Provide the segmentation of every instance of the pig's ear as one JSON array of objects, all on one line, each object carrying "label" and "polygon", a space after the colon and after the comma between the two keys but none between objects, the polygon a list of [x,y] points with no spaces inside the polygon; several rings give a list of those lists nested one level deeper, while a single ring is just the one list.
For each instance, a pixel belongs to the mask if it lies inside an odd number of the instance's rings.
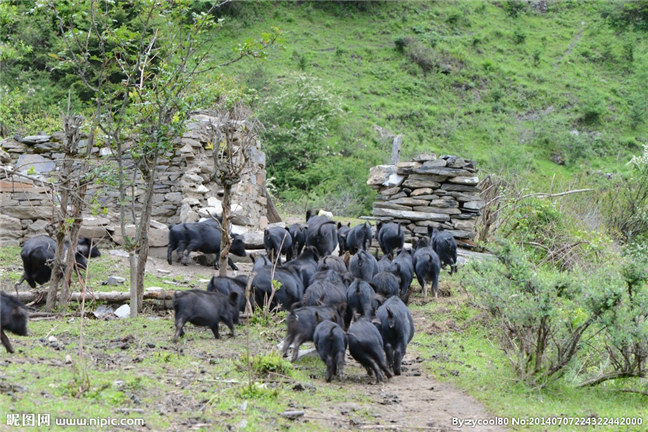
[{"label": "pig's ear", "polygon": [[341,222],[338,222],[337,227],[339,230],[342,226]]},{"label": "pig's ear", "polygon": [[315,318],[317,323],[319,323],[323,321],[323,320],[318,311],[315,311]]},{"label": "pig's ear", "polygon": [[387,308],[388,322],[389,327],[392,328],[395,326],[395,321],[393,313],[390,308]]}]

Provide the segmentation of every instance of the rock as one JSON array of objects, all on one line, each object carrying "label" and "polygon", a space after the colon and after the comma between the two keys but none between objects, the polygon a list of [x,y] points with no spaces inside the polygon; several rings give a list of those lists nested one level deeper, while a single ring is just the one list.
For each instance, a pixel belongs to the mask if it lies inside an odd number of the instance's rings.
[{"label": "rock", "polygon": [[222,216],[222,208],[210,207],[206,207],[199,209],[197,213],[201,218],[213,218],[217,216],[220,217]]},{"label": "rock", "polygon": [[455,229],[460,230],[469,231],[473,231],[475,227],[475,221],[473,220],[454,220],[453,223]]},{"label": "rock", "polygon": [[220,208],[222,213],[222,201],[216,197],[210,196],[212,197],[207,197],[207,206],[209,207],[213,207]]},{"label": "rock", "polygon": [[8,216],[9,215],[0,214],[0,246],[17,246],[22,235],[22,227],[20,219]]},{"label": "rock", "polygon": [[437,158],[436,154],[432,153],[422,153],[412,158],[415,161],[420,162],[435,161]]},{"label": "rock", "polygon": [[416,188],[418,189],[414,189],[410,194],[410,196],[415,196],[424,195],[433,194],[434,190],[431,188]]},{"label": "rock", "polygon": [[99,305],[95,311],[93,311],[93,315],[98,319],[106,318],[114,315],[114,311],[112,307],[104,305]]},{"label": "rock", "polygon": [[113,151],[108,147],[104,147],[99,150],[100,157],[107,157],[113,155]]},{"label": "rock", "polygon": [[410,206],[424,206],[428,204],[428,202],[424,200],[417,199],[408,197],[402,197],[404,198],[399,198],[394,200],[390,200],[389,202],[395,204]]},{"label": "rock", "polygon": [[414,169],[420,167],[422,164],[418,162],[410,161],[408,162],[400,162],[396,164],[396,173],[400,175],[412,174],[413,170]]},{"label": "rock", "polygon": [[56,166],[51,160],[42,156],[34,154],[22,154],[18,159],[16,163],[16,170],[23,173],[48,174],[55,170]]},{"label": "rock", "polygon": [[480,182],[479,181],[478,177],[474,176],[467,177],[465,176],[460,176],[456,177],[453,177],[448,180],[449,182],[454,183],[468,185],[476,185]]},{"label": "rock", "polygon": [[401,218],[407,220],[415,221],[420,220],[430,220],[440,222],[448,221],[451,217],[449,215],[445,214],[426,212],[421,212],[402,210],[395,210],[383,208],[375,208],[373,214],[376,216],[391,216],[395,218]]},{"label": "rock", "polygon": [[186,197],[181,200],[182,204],[188,204],[189,206],[200,205],[200,200],[194,197]]},{"label": "rock", "polygon": [[[153,226],[149,226],[148,236],[149,246],[152,247],[164,247],[168,245],[169,228],[167,226],[163,226],[163,228],[157,228]],[[136,226],[133,224],[128,224],[125,228],[126,234],[129,238],[133,238],[136,234]],[[118,229],[113,235],[113,240],[116,244],[121,245],[125,242],[122,236],[121,229]]]},{"label": "rock", "polygon": [[117,276],[109,276],[106,281],[106,284],[112,286],[116,286],[125,282],[125,278]]},{"label": "rock", "polygon": [[400,188],[398,187],[392,187],[388,188],[384,188],[379,191],[379,193],[383,196],[390,196],[396,194],[400,191]]},{"label": "rock", "polygon": [[449,155],[445,155],[441,158],[447,161],[447,165],[448,167],[457,168],[463,168],[466,164],[466,162],[463,158],[455,156]]},{"label": "rock", "polygon": [[68,354],[66,354],[65,359],[65,364],[72,364],[72,357]]},{"label": "rock", "polygon": [[469,192],[479,192],[478,188],[474,186],[449,183],[444,183],[441,187],[442,190],[452,191]]},{"label": "rock", "polygon": [[183,223],[187,223],[194,222],[198,221],[199,217],[198,213],[197,212],[193,211],[189,204],[186,203],[181,206],[180,213],[180,222]]},{"label": "rock", "polygon": [[170,192],[165,194],[164,195],[164,200],[175,204],[179,204],[182,202],[183,198],[182,194],[179,192]]},{"label": "rock", "polygon": [[412,208],[414,211],[427,212],[440,213],[452,215],[456,215],[461,214],[461,210],[456,207],[443,207],[421,206],[416,206]]},{"label": "rock", "polygon": [[36,235],[41,234],[45,234],[47,233],[46,228],[50,226],[51,222],[42,219],[38,219],[29,225],[27,230],[30,237]]},{"label": "rock", "polygon": [[390,201],[376,201],[372,204],[374,208],[385,208],[397,210],[412,210],[412,206],[399,205],[394,203]]},{"label": "rock", "polygon": [[4,149],[7,153],[18,153],[23,154],[26,150],[26,145],[12,138],[8,138],[0,141],[0,148]]},{"label": "rock", "polygon": [[264,247],[263,236],[263,231],[254,231],[250,230],[243,233],[243,237],[244,247],[249,248],[260,249]]},{"label": "rock", "polygon": [[563,156],[557,153],[553,153],[552,155],[551,153],[551,160],[556,164],[565,166],[565,160]]},{"label": "rock", "polygon": [[433,189],[440,188],[441,184],[431,179],[419,178],[413,178],[411,176],[403,181],[402,186],[406,187],[417,188],[435,188]]},{"label": "rock", "polygon": [[480,200],[478,201],[473,201],[465,202],[462,207],[465,209],[474,210],[480,210],[486,204],[482,201]]},{"label": "rock", "polygon": [[475,237],[476,233],[471,231],[459,230],[445,230],[454,236],[455,238],[464,239],[471,239]]},{"label": "rock", "polygon": [[405,177],[396,173],[394,173],[389,175],[388,179],[384,182],[381,184],[384,186],[391,187],[395,186],[399,186],[403,181]]},{"label": "rock", "polygon": [[442,199],[438,199],[430,200],[427,204],[431,207],[447,208],[458,207],[458,202],[453,199],[449,198],[444,198]]},{"label": "rock", "polygon": [[20,141],[23,143],[30,145],[38,144],[43,143],[50,141],[51,136],[49,135],[30,135],[32,136],[27,136],[22,138]]},{"label": "rock", "polygon": [[195,192],[202,194],[208,193],[209,191],[209,189],[205,186],[201,184],[197,187],[196,186]]},{"label": "rock", "polygon": [[470,172],[466,170],[454,168],[434,166],[434,164],[429,164],[425,163],[420,167],[413,170],[414,173],[419,174],[426,174],[442,176],[449,177],[466,176],[470,176]]},{"label": "rock", "polygon": [[114,313],[117,317],[121,319],[128,318],[130,315],[130,307],[128,304],[124,304],[114,311]]},{"label": "rock", "polygon": [[367,181],[367,185],[381,185],[385,183],[389,179],[392,174],[396,174],[396,167],[393,165],[380,165],[370,168],[369,178]]},{"label": "rock", "polygon": [[128,258],[129,256],[128,252],[125,251],[120,249],[113,249],[109,251],[109,253],[110,255],[119,257]]},{"label": "rock", "polygon": [[9,154],[10,153],[8,153],[0,147],[0,163],[5,164],[7,164],[11,162],[11,158]]},{"label": "rock", "polygon": [[32,205],[28,202],[18,206],[7,206],[2,209],[2,213],[5,215],[22,220],[31,219],[50,219],[53,215],[53,209],[51,206],[39,205]]}]

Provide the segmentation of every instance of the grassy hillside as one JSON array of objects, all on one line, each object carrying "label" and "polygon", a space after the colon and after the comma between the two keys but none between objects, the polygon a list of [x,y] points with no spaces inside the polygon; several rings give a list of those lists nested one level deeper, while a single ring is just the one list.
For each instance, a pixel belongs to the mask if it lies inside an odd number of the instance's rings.
[{"label": "grassy hillside", "polygon": [[[216,41],[212,63],[219,64],[236,56],[231,52],[241,43],[276,26],[284,32],[285,43],[270,52],[265,60],[247,59],[222,68],[202,78],[211,81],[222,79],[226,86],[243,86],[267,129],[264,135],[276,194],[284,200],[322,204],[342,214],[356,215],[370,209],[374,195],[364,184],[369,166],[387,161],[391,152],[390,133],[403,135],[403,159],[420,150],[458,154],[478,161],[483,171],[510,174],[540,189],[549,178],[568,181],[584,170],[616,171],[647,141],[645,118],[648,101],[644,86],[648,73],[648,49],[642,3],[549,1],[545,6],[509,0],[500,2],[458,1],[426,2],[235,2],[219,12],[224,21],[221,29],[213,34]],[[56,59],[62,45],[43,9],[31,9],[18,2],[1,5],[0,21],[6,24],[0,39],[1,86],[0,121],[6,134],[58,127],[58,112],[64,104],[72,78]],[[195,11],[207,10],[210,2],[194,2]],[[83,92],[72,98],[82,106]]]},{"label": "grassy hillside", "polygon": [[[613,6],[604,3],[550,2],[545,14],[524,3],[441,2],[371,3],[362,8],[349,4],[285,4],[241,7],[240,14],[227,21],[220,37],[224,46],[259,33],[273,24],[285,31],[285,47],[272,53],[263,64],[245,61],[231,66],[225,71],[257,91],[259,107],[264,99],[280,93],[294,74],[304,74],[339,98],[343,112],[339,126],[328,135],[327,143],[333,151],[354,159],[353,169],[341,159],[332,170],[340,177],[326,180],[342,187],[345,181],[363,181],[368,166],[389,160],[391,141],[380,138],[376,125],[403,136],[403,158],[422,150],[444,154],[453,153],[477,159],[484,170],[529,175],[533,182],[552,176],[570,177],[582,168],[613,170],[621,166],[646,138],[646,127],[642,120],[647,97],[641,88],[647,46],[644,32],[612,25],[603,15]],[[550,161],[553,154],[565,161],[564,167]]]}]

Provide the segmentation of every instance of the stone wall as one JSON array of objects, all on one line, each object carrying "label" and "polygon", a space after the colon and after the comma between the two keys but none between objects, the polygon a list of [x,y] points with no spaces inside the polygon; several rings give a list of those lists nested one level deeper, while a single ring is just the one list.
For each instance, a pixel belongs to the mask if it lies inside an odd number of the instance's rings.
[{"label": "stone wall", "polygon": [[478,185],[477,169],[474,162],[454,156],[443,156],[438,158],[433,154],[418,155],[414,160],[393,165],[381,165],[371,168],[367,184],[378,190],[379,195],[373,206],[373,217],[378,220],[400,222],[405,231],[406,238],[427,236],[427,226],[442,227],[452,233],[457,240],[471,240],[475,235],[475,222],[480,213],[483,203]]},{"label": "stone wall", "polygon": [[[60,150],[64,135],[60,132],[50,135],[40,135],[8,138],[0,141],[0,244],[17,244],[36,234],[48,232],[54,219],[54,204],[57,198],[46,182],[55,179],[64,157]],[[203,111],[193,114],[183,136],[179,140],[176,152],[161,159],[156,169],[158,180],[154,187],[153,221],[151,225],[152,247],[166,246],[168,229],[167,224],[198,221],[202,217],[221,214],[222,187],[209,179],[213,169],[212,151],[208,147],[208,123],[218,121],[214,113]],[[247,167],[242,174],[242,181],[233,187],[232,207],[233,213],[232,221],[241,232],[245,227],[264,228],[268,225],[267,214],[265,156],[257,142]],[[92,184],[89,189],[88,197],[93,196],[97,208],[108,212],[99,216],[85,215],[81,235],[91,235],[121,243],[118,220],[118,192],[115,186]],[[123,163],[134,182],[133,187],[128,189],[128,199],[134,198],[136,210],[140,210],[146,186],[131,160],[124,158]],[[110,148],[98,148],[93,151],[91,163],[93,168],[117,166]],[[9,175],[1,166],[16,169],[27,177]],[[86,146],[86,140],[81,140],[80,147]]]}]

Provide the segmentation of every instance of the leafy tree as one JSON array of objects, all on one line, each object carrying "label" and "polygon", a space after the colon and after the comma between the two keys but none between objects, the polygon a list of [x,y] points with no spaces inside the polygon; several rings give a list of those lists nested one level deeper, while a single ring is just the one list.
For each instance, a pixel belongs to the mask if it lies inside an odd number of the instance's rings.
[{"label": "leafy tree", "polygon": [[[59,56],[61,67],[72,71],[82,83],[95,109],[93,122],[103,133],[106,144],[112,148],[117,169],[121,230],[130,258],[131,290],[131,313],[134,317],[142,305],[144,272],[148,254],[148,233],[152,210],[154,187],[157,175],[156,167],[160,159],[173,154],[191,109],[215,103],[221,93],[212,87],[198,88],[200,75],[221,67],[206,65],[210,55],[216,48],[210,34],[219,28],[219,23],[211,13],[217,4],[200,13],[192,13],[190,1],[173,2],[150,0],[128,3],[92,0],[69,3],[53,2],[48,5],[56,19],[63,49]],[[280,31],[274,27],[272,32],[263,34],[259,40],[247,39],[240,44],[236,56],[226,64],[248,57],[264,57],[267,49],[279,39]],[[141,210],[137,211],[134,201],[127,198],[126,160],[131,160],[146,184]],[[136,235],[131,239],[126,233],[126,222],[129,218],[136,226]]]}]

